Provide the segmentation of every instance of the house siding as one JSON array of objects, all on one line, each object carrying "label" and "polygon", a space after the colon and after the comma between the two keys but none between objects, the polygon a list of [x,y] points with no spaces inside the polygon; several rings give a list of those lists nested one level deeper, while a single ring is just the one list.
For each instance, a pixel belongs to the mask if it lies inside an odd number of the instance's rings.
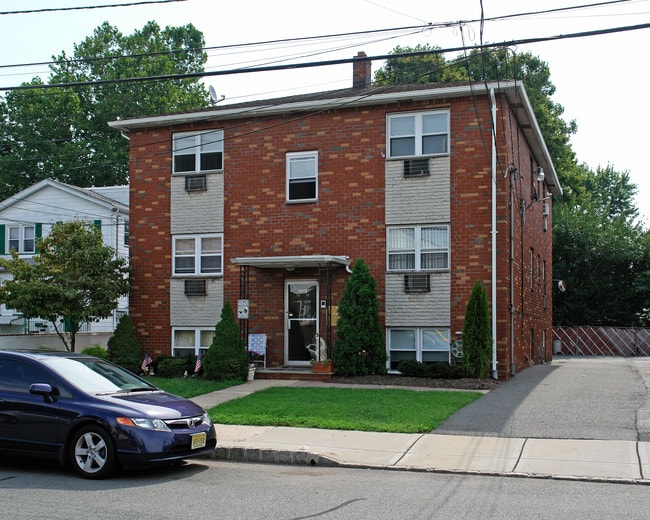
[{"label": "house siding", "polygon": [[[7,235],[4,230],[9,226],[34,226],[35,238],[49,236],[54,223],[75,220],[81,220],[98,227],[101,231],[104,245],[113,248],[121,258],[127,258],[130,250],[125,242],[125,222],[128,222],[128,199],[124,196],[128,189],[126,186],[98,189],[104,198],[98,199],[93,194],[94,189],[81,189],[51,180],[44,180],[3,201],[0,213],[0,233],[2,240],[2,255],[8,258],[10,253],[6,249]],[[128,312],[129,301],[127,296],[119,298],[113,315],[82,325],[82,332],[101,333],[113,333],[119,313]],[[20,317],[12,322],[10,326],[0,327],[0,333],[10,334],[27,332],[29,327]],[[15,310],[7,309],[5,305],[0,305],[0,316],[15,316]],[[42,322],[47,324],[46,332],[54,333],[54,326],[45,319],[34,319],[30,322]],[[12,277],[8,271],[0,270],[0,281]],[[20,253],[21,258],[30,258],[34,253]],[[117,197],[121,200],[112,199],[111,196]]]}]

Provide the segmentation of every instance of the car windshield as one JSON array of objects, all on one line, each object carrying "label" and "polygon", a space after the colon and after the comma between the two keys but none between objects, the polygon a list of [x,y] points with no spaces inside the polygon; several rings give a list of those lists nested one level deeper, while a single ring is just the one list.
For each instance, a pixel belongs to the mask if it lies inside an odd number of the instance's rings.
[{"label": "car windshield", "polygon": [[47,360],[48,365],[68,381],[86,391],[92,393],[107,393],[141,391],[153,391],[159,389],[130,372],[118,366],[100,359],[84,358],[74,358],[54,357]]}]

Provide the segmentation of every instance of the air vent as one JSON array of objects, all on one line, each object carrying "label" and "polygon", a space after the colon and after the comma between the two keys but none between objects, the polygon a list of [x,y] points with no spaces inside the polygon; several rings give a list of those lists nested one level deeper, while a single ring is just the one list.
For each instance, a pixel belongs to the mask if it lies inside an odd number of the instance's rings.
[{"label": "air vent", "polygon": [[429,159],[413,159],[404,161],[404,177],[421,177],[430,175],[429,166]]},{"label": "air vent", "polygon": [[407,293],[413,293],[430,292],[430,278],[429,274],[408,274],[404,276],[404,291]]},{"label": "air vent", "polygon": [[206,175],[199,175],[197,176],[185,176],[185,190],[189,192],[192,191],[204,191],[207,189],[206,182]]},{"label": "air vent", "polygon": [[206,295],[206,280],[202,279],[195,280],[185,280],[185,295],[190,296],[199,296]]}]

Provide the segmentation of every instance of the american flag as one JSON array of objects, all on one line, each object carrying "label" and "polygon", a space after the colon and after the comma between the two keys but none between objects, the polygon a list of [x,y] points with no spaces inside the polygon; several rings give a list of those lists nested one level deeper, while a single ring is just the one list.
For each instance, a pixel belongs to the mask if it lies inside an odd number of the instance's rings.
[{"label": "american flag", "polygon": [[201,361],[204,354],[202,353],[201,352],[197,358],[195,366],[194,373],[197,373],[201,370],[202,366],[202,361]]},{"label": "american flag", "polygon": [[145,354],[145,356],[141,366],[141,370],[144,372],[147,372],[147,368],[153,361],[153,359],[148,355],[150,354]]}]

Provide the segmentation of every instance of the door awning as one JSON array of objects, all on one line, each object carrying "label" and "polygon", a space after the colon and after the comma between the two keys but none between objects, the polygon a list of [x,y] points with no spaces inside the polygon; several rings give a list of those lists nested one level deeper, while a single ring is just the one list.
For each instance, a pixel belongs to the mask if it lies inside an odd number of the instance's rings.
[{"label": "door awning", "polygon": [[306,255],[302,256],[282,256],[260,257],[242,257],[231,259],[231,262],[240,266],[246,266],[264,269],[285,269],[291,271],[298,268],[312,268],[331,265],[349,266],[351,262],[348,256],[318,255]]}]

